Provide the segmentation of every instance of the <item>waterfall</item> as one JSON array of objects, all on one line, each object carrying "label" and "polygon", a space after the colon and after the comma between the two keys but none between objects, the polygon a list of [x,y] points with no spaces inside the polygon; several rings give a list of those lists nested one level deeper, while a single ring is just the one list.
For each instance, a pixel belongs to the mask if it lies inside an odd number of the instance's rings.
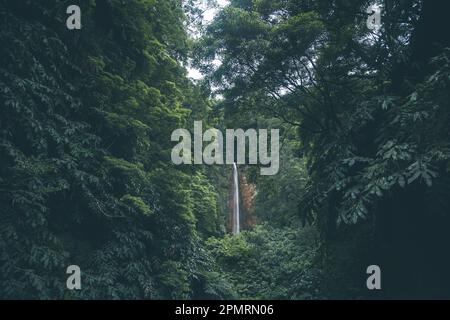
[{"label": "waterfall", "polygon": [[233,223],[232,228],[232,232],[235,236],[236,235],[240,233],[240,219],[239,198],[239,182],[238,171],[236,163],[234,163],[233,166],[233,206],[232,215],[233,213],[232,220]]}]

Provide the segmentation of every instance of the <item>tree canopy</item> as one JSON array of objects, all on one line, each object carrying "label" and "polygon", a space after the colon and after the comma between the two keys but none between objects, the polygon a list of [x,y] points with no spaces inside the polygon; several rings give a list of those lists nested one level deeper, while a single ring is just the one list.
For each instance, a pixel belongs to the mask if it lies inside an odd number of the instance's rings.
[{"label": "tree canopy", "polygon": [[[70,1],[0,0],[0,299],[233,299],[420,298],[450,298],[450,259],[446,253],[450,239],[450,107],[450,69],[449,4],[442,1],[404,0],[231,0],[206,27],[202,18],[205,0],[77,0],[82,12],[82,30],[68,30],[65,24]],[[224,166],[177,166],[171,162],[172,132],[179,128],[192,128],[194,121],[202,121],[205,128],[230,128],[281,129],[281,166],[277,176],[262,177],[256,165],[240,166],[241,191],[247,217],[242,235],[227,235],[231,168]],[[383,292],[369,292],[366,287],[366,267],[375,263],[383,266]],[[66,290],[67,266],[79,265],[83,273],[83,290]],[[368,7],[376,2],[382,10],[380,30],[367,28]],[[197,82],[188,77],[189,66],[198,68],[204,77]]]}]

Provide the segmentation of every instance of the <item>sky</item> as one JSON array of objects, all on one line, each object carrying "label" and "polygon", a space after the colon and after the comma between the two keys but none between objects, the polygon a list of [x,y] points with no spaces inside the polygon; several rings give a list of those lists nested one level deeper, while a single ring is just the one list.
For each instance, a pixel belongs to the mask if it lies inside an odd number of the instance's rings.
[{"label": "sky", "polygon": [[[215,8],[204,11],[204,15],[203,19],[204,25],[205,25],[212,21],[220,9]],[[199,80],[203,78],[203,77],[199,70],[196,69],[191,66],[192,67],[188,67],[188,77],[195,80]],[[218,4],[221,8],[225,6],[229,3],[229,0],[216,0]],[[220,61],[216,63],[220,64]]]},{"label": "sky", "polygon": [[[218,10],[216,9],[209,9],[211,10],[207,10],[204,14],[204,22],[208,23],[209,22],[212,20],[213,20],[214,16],[216,15]],[[219,6],[222,7],[226,6],[229,2],[229,0],[216,0]]]}]

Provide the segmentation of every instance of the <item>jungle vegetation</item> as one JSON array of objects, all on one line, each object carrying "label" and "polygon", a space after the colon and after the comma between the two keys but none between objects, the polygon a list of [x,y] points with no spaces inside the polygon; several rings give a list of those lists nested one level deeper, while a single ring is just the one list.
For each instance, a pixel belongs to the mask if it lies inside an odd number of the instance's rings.
[{"label": "jungle vegetation", "polygon": [[[402,0],[376,0],[382,9],[381,30],[368,30],[366,9],[375,2],[364,0],[230,0],[207,26],[202,21],[202,0],[0,0],[0,299],[294,299],[450,298],[450,108],[450,25],[448,1]],[[241,166],[240,174],[250,186],[241,194],[251,217],[240,235],[230,235],[227,226],[231,172],[228,166],[175,166],[171,161],[171,133],[178,128],[191,128],[194,121],[203,121],[205,128],[277,128],[281,130],[281,163],[277,176],[260,176],[258,166]],[[373,264],[381,266],[383,291],[368,291],[366,267]],[[82,270],[83,290],[66,289],[66,267],[77,264]],[[82,30],[66,29],[67,7],[75,2],[82,9]],[[188,67],[199,69],[205,77],[197,81],[188,77]]]}]

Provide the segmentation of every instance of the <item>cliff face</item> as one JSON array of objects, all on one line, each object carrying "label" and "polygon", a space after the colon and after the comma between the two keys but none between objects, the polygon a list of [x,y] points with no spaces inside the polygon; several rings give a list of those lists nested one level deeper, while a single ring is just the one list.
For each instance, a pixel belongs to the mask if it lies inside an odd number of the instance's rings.
[{"label": "cliff face", "polygon": [[[254,225],[257,223],[257,219],[256,214],[254,208],[254,200],[257,193],[256,189],[256,185],[249,183],[244,171],[245,170],[239,170],[239,198],[241,223],[240,224],[243,230]],[[235,205],[234,193],[233,180],[231,176],[230,181],[228,208],[229,210],[227,229],[230,232],[232,232],[234,221],[233,209]]]},{"label": "cliff face", "polygon": [[240,191],[243,215],[244,220],[243,225],[245,229],[256,224],[257,223],[257,219],[253,204],[254,204],[254,200],[257,192],[256,185],[249,183],[244,173],[241,173],[240,178]]}]

